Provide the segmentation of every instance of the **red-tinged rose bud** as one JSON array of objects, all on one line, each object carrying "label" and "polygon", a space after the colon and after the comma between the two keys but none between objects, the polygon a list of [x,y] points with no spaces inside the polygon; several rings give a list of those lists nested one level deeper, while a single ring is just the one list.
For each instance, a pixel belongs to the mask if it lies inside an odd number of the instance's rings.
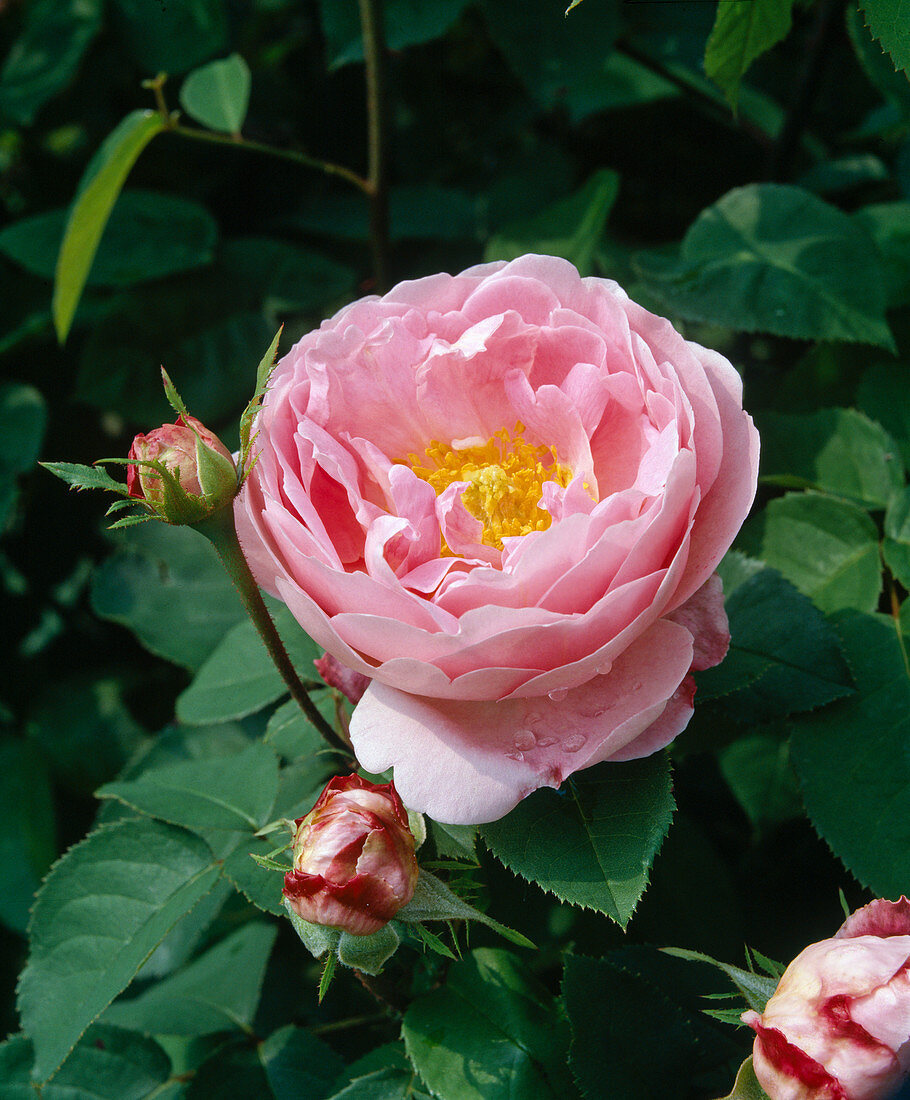
[{"label": "red-tinged rose bud", "polygon": [[392,783],[377,786],[353,774],[346,777],[335,777],[328,783],[311,812],[298,820],[293,853],[293,870],[285,875],[284,895],[294,912],[304,921],[336,928],[360,937],[378,931],[412,898],[419,872],[414,853],[415,842],[408,825],[407,813]]},{"label": "red-tinged rose bud", "polygon": [[789,965],[761,1015],[751,1010],[741,1019],[757,1032],[752,1055],[755,1075],[771,1100],[881,1100],[893,1096],[910,1073],[910,901],[903,897],[897,903],[878,899],[853,914],[833,938],[809,946]]},{"label": "red-tinged rose bud", "polygon": [[231,454],[220,440],[194,416],[179,416],[176,422],[136,436],[129,451],[129,459],[134,461],[127,468],[127,487],[130,496],[142,500],[162,518],[172,523],[193,523],[229,503],[237,493],[237,473]]},{"label": "red-tinged rose bud", "polygon": [[357,704],[370,684],[370,678],[352,669],[327,652],[313,662],[320,675],[327,685],[341,691],[352,704]]}]

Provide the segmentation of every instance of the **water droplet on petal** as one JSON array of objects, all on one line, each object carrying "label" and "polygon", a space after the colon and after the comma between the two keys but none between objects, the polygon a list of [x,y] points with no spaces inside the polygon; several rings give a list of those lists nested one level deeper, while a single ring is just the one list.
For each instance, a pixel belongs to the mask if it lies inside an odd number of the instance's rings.
[{"label": "water droplet on petal", "polygon": [[549,699],[555,702],[559,702],[566,698],[568,692],[568,688],[558,688],[550,691],[548,694]]},{"label": "water droplet on petal", "polygon": [[612,661],[606,661],[596,666],[595,671],[597,675],[607,675],[612,669]]},{"label": "water droplet on petal", "polygon": [[514,751],[505,753],[506,757],[510,759],[514,760],[518,762],[523,762],[524,758],[522,751]]},{"label": "water droplet on petal", "polygon": [[556,743],[556,738],[549,736],[537,736],[537,743],[539,747],[544,748],[550,747]]},{"label": "water droplet on petal", "polygon": [[641,690],[644,684],[640,681],[637,681],[631,685],[631,690],[633,693]]},{"label": "water droplet on petal", "polygon": [[564,751],[571,753],[577,752],[584,746],[586,739],[584,735],[576,733],[571,735],[564,740],[562,744]]},{"label": "water droplet on petal", "polygon": [[523,751],[528,751],[533,749],[537,743],[537,739],[533,731],[529,729],[521,729],[517,731],[514,741],[514,746],[516,750]]}]

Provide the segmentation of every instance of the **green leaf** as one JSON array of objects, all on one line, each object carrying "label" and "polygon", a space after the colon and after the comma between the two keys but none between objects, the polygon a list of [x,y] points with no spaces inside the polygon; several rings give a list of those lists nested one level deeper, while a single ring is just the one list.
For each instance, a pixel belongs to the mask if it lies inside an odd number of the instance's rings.
[{"label": "green leaf", "polygon": [[544,0],[483,0],[481,8],[492,38],[529,93],[546,109],[564,105],[574,122],[610,104],[616,89],[606,70],[606,62],[612,51],[620,20],[618,4],[590,3],[581,5],[568,20],[564,15],[565,5]]},{"label": "green leaf", "polygon": [[894,575],[906,589],[910,590],[910,488],[905,488],[894,496],[886,512],[884,529],[885,535],[882,548],[886,564]]},{"label": "green leaf", "polygon": [[[403,184],[389,188],[390,239],[396,242],[402,240],[473,240],[477,234],[477,213],[473,197],[462,190],[430,184]],[[299,210],[286,220],[287,224],[310,233],[345,240],[369,240],[369,211],[360,195],[328,192],[314,196]]]},{"label": "green leaf", "polygon": [[906,374],[906,368],[901,364],[881,363],[870,366],[863,375],[858,388],[857,403],[866,415],[880,423],[899,444],[905,465],[910,467],[910,388]]},{"label": "green leaf", "polygon": [[501,924],[462,900],[441,881],[425,869],[421,869],[412,900],[398,912],[396,919],[413,924],[428,920],[475,920],[486,925],[505,938],[519,946],[534,949],[534,944],[523,935]]},{"label": "green leaf", "polygon": [[343,1079],[346,1083],[339,1082],[335,1085],[341,1089],[332,1093],[331,1100],[429,1100],[428,1094],[418,1088],[419,1079],[402,1046],[398,1044],[387,1044],[372,1051],[347,1068]]},{"label": "green leaf", "polygon": [[[252,622],[242,622],[228,633],[202,667],[191,685],[177,700],[177,712],[182,722],[201,725],[242,717],[255,712],[286,694],[287,688],[273,664]],[[321,649],[307,637],[284,605],[272,600],[270,606],[278,631],[285,643],[292,662],[304,680],[312,678],[312,661],[321,655]]]},{"label": "green leaf", "polygon": [[225,49],[228,35],[227,13],[223,0],[182,0],[178,3],[162,3],[158,0],[112,0],[116,24],[131,54],[148,75],[153,76],[161,71],[176,75],[188,71]]},{"label": "green leaf", "polygon": [[[170,1059],[153,1039],[103,1024],[95,1024],[86,1032],[54,1079],[40,1090],[41,1100],[141,1100],[158,1095],[172,1073]],[[37,1095],[30,1078],[33,1056],[32,1043],[24,1036],[17,1036],[0,1046],[0,1094],[4,1100],[26,1100]]]},{"label": "green leaf", "polygon": [[273,835],[263,838],[250,838],[237,846],[224,860],[224,873],[234,887],[259,909],[277,916],[285,916],[285,911],[282,902],[283,876],[279,873],[262,867],[252,858],[253,854],[264,856],[273,851],[280,842]]},{"label": "green leaf", "polygon": [[[326,747],[323,737],[303,712],[297,702],[293,698],[277,709],[269,720],[265,737],[266,742],[284,757],[291,760],[313,756]],[[323,692],[319,694],[325,697],[328,693]]]},{"label": "green leaf", "polygon": [[137,158],[154,136],[165,128],[164,120],[158,112],[139,110],[128,115],[107,138],[87,168],[68,220],[57,261],[52,309],[56,332],[61,343],[65,341],[109,216],[125,180]]},{"label": "green leaf", "polygon": [[[693,983],[685,966],[644,947],[609,952],[603,959],[571,955],[567,957],[562,992],[573,1035],[570,1066],[588,1100],[621,1097],[625,1100],[649,1100],[663,1096],[686,1100],[706,1096],[706,1090],[729,1079],[725,1076],[729,1055],[738,1048],[716,1025],[704,1018],[698,998],[692,996],[689,988]],[[607,1006],[605,1011],[592,1010],[592,1006]]]},{"label": "green leaf", "polygon": [[15,932],[25,933],[30,908],[41,879],[56,855],[54,810],[47,769],[37,748],[26,741],[6,739],[0,742],[0,805],[4,806],[0,820],[0,920]]},{"label": "green leaf", "polygon": [[763,332],[800,339],[826,339],[866,343],[894,350],[895,344],[885,319],[884,276],[878,250],[862,228],[848,215],[799,188],[774,184],[753,184],[729,192],[700,215],[686,233],[677,258],[656,252],[636,254],[634,262],[646,289],[663,308],[686,320],[708,321],[746,332]]},{"label": "green leaf", "polygon": [[27,6],[23,31],[8,53],[0,77],[0,112],[16,123],[30,126],[41,107],[67,86],[73,77],[88,47],[101,28],[101,0],[36,0]]},{"label": "green leaf", "polygon": [[1,534],[15,505],[17,494],[17,475],[30,469],[36,460],[44,439],[47,417],[45,403],[40,393],[31,386],[18,383],[0,384],[0,532]]},{"label": "green leaf", "polygon": [[576,774],[558,793],[544,788],[531,794],[503,819],[480,827],[480,834],[495,856],[511,870],[567,902],[604,913],[625,928],[647,885],[650,866],[667,832],[674,808],[667,754],[656,754],[647,759],[621,763],[606,763]]},{"label": "green leaf", "polygon": [[[218,231],[214,219],[202,205],[176,196],[136,189],[123,191],[116,200],[86,281],[87,286],[116,287],[138,284],[211,262]],[[53,279],[69,211],[62,207],[15,222],[0,232],[0,252],[29,271],[44,278]]]},{"label": "green leaf", "polygon": [[903,69],[910,80],[910,25],[907,18],[907,10],[902,0],[861,0],[860,6],[865,16],[866,25],[870,28],[872,35],[890,55],[896,69]]},{"label": "green leaf", "polygon": [[[392,51],[397,51],[441,37],[457,19],[468,4],[468,0],[436,0],[429,4],[416,0],[389,0],[382,6],[387,44]],[[363,59],[363,44],[357,5],[338,3],[333,0],[320,0],[322,29],[326,40],[328,65],[331,70]]]},{"label": "green leaf", "polygon": [[730,651],[721,665],[697,674],[698,696],[702,702],[723,697],[723,712],[741,723],[752,724],[819,707],[851,693],[851,676],[837,635],[814,605],[774,570],[765,569],[737,587],[725,603],[732,637]]},{"label": "green leaf", "polygon": [[732,107],[736,107],[741,79],[755,59],[784,38],[790,29],[793,0],[729,0],[718,5],[715,22],[707,44],[704,62],[705,74],[722,89]]},{"label": "green leaf", "polygon": [[278,1100],[320,1100],[331,1093],[331,1086],[344,1067],[341,1059],[330,1046],[304,1029],[288,1025],[274,1032],[259,1045],[259,1053],[271,1091]]},{"label": "green leaf", "polygon": [[904,70],[896,69],[893,60],[874,39],[869,29],[864,22],[864,17],[859,7],[849,6],[846,13],[847,30],[858,60],[866,75],[888,103],[895,106],[903,117],[910,117],[910,83]]},{"label": "green leaf", "polygon": [[83,673],[59,678],[38,695],[28,715],[27,734],[40,748],[45,759],[51,766],[58,781],[83,796],[91,794],[98,785],[114,777],[145,740],[145,732],[132,716],[124,701],[124,692],[130,684],[116,677]]},{"label": "green leaf", "polygon": [[771,501],[766,510],[753,520],[748,535],[754,538],[759,548],[755,551],[768,565],[777,570],[822,611],[828,614],[848,607],[870,612],[876,608],[882,583],[877,529],[867,512],[851,502],[808,492],[789,494]]},{"label": "green leaf", "polygon": [[257,742],[239,754],[192,761],[146,771],[134,780],[109,783],[97,790],[98,798],[115,798],[139,811],[194,831],[217,830],[255,831],[267,823],[278,789],[278,762],[273,750]]},{"label": "green leaf", "polygon": [[765,480],[775,484],[813,488],[853,499],[871,508],[885,508],[893,493],[904,484],[903,464],[891,438],[881,426],[854,409],[822,409],[810,415],[768,414],[761,420],[763,451],[762,475]]},{"label": "green leaf", "polygon": [[251,79],[249,67],[242,57],[236,53],[223,60],[212,62],[190,73],[184,82],[180,92],[180,102],[186,112],[198,122],[212,130],[234,134],[239,134],[246,116],[249,102]]},{"label": "green leaf", "polygon": [[155,984],[134,998],[117,1000],[104,1014],[104,1022],[141,1032],[159,1035],[204,1035],[237,1028],[248,1030],[252,1024],[259,1000],[266,967],[277,933],[277,925],[254,922],[245,925],[212,947],[177,973]]},{"label": "green leaf", "polygon": [[576,1094],[565,1063],[569,1032],[551,996],[513,955],[501,950],[479,949],[449,969],[446,984],[413,1000],[402,1021],[402,1035],[410,1058],[431,1092],[442,1100],[544,1100],[548,1098],[566,1100]]},{"label": "green leaf", "polygon": [[248,1040],[236,1040],[220,1046],[197,1070],[185,1094],[187,1100],[209,1100],[216,1096],[229,1096],[233,1100],[322,1100],[331,1094],[333,1083],[342,1067],[341,1059],[324,1041],[300,1028],[283,1027],[253,1047]]},{"label": "green leaf", "polygon": [[752,1055],[749,1055],[738,1070],[732,1091],[719,1100],[768,1100],[767,1096],[756,1078],[753,1066]]},{"label": "green leaf", "polygon": [[851,873],[878,896],[897,897],[905,891],[910,874],[910,761],[906,749],[910,732],[910,678],[906,641],[892,618],[844,612],[835,622],[856,682],[857,693],[818,715],[808,715],[793,722],[791,753],[811,823]]},{"label": "green leaf", "polygon": [[[888,308],[893,308],[910,303],[910,201],[873,204],[863,207],[853,216],[874,240],[882,257],[887,289],[886,296]],[[907,86],[907,95],[910,100],[910,81],[903,78]]]},{"label": "green leaf", "polygon": [[484,260],[511,260],[530,252],[561,256],[571,261],[583,276],[593,274],[595,252],[601,243],[607,220],[619,190],[619,175],[609,169],[601,169],[592,175],[584,185],[570,196],[551,205],[532,218],[513,223],[491,238],[486,247]]},{"label": "green leaf", "polygon": [[118,541],[122,547],[100,565],[93,578],[91,601],[94,613],[128,627],[145,647],[157,655],[193,670],[200,668],[226,633],[246,616],[230,580],[209,541],[195,531],[156,523],[135,531]]},{"label": "green leaf", "polygon": [[759,735],[739,739],[721,750],[718,759],[721,771],[739,803],[755,827],[763,829],[800,816],[802,804],[789,756],[789,747],[786,741],[770,736]]},{"label": "green leaf", "polygon": [[54,867],[38,895],[32,917],[30,956],[20,979],[18,1004],[23,1026],[35,1045],[34,1079],[42,1082],[52,1075],[85,1030],[127,984],[166,932],[212,888],[220,873],[208,847],[196,836],[162,823],[144,819],[123,821],[97,830],[69,851]]}]

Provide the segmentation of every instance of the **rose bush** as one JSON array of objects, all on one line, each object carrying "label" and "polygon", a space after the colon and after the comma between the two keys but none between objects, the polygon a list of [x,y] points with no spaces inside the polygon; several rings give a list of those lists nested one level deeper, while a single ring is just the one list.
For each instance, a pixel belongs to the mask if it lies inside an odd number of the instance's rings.
[{"label": "rose bush", "polygon": [[406,811],[392,784],[376,785],[353,774],[346,777],[335,777],[328,783],[310,813],[298,819],[293,851],[293,869],[285,875],[283,895],[297,916],[309,922],[334,927],[360,937],[380,930],[413,896],[419,870],[414,854],[415,844]]},{"label": "rose bush", "polygon": [[337,659],[372,680],[353,716],[350,733],[360,762],[374,773],[390,767],[406,804],[449,823],[495,820],[540,785],[558,786],[568,774],[607,759],[624,760],[650,754],[674,739],[691,716],[694,687],[689,672],[721,661],[729,641],[720,585],[713,572],[749,510],[756,486],[759,437],[742,407],[740,377],[724,357],[685,340],[668,322],[635,305],[613,281],[582,277],[564,259],[534,255],[402,283],[383,297],[358,300],[301,340],[276,366],[257,422],[259,458],[235,507],[241,542],[259,584],[285,602],[306,631]]},{"label": "rose bush", "polygon": [[834,937],[807,947],[788,967],[761,1015],[751,1010],[741,1018],[757,1032],[752,1058],[756,1076],[772,1100],[881,1100],[894,1094],[910,1073],[910,902],[902,897],[897,903],[878,899],[850,916]]}]

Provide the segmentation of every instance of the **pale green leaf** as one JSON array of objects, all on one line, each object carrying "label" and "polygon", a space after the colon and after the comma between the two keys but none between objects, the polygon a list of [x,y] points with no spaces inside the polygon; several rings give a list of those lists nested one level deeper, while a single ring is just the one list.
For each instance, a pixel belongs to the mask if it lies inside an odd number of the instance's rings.
[{"label": "pale green leaf", "polygon": [[706,73],[724,92],[732,107],[736,107],[741,79],[755,59],[785,37],[790,28],[793,0],[726,0],[717,5],[716,19],[706,47],[704,64]]},{"label": "pale green leaf", "polygon": [[251,78],[249,67],[241,56],[235,53],[223,60],[215,61],[195,70],[188,75],[180,91],[180,102],[186,112],[198,122],[212,130],[233,134],[240,133],[247,112],[250,94]]},{"label": "pale green leaf", "polygon": [[71,211],[57,260],[52,308],[56,332],[60,341],[65,341],[99,244],[113,206],[134,163],[151,139],[164,129],[166,123],[158,112],[138,110],[128,115],[108,137],[87,168]]}]

